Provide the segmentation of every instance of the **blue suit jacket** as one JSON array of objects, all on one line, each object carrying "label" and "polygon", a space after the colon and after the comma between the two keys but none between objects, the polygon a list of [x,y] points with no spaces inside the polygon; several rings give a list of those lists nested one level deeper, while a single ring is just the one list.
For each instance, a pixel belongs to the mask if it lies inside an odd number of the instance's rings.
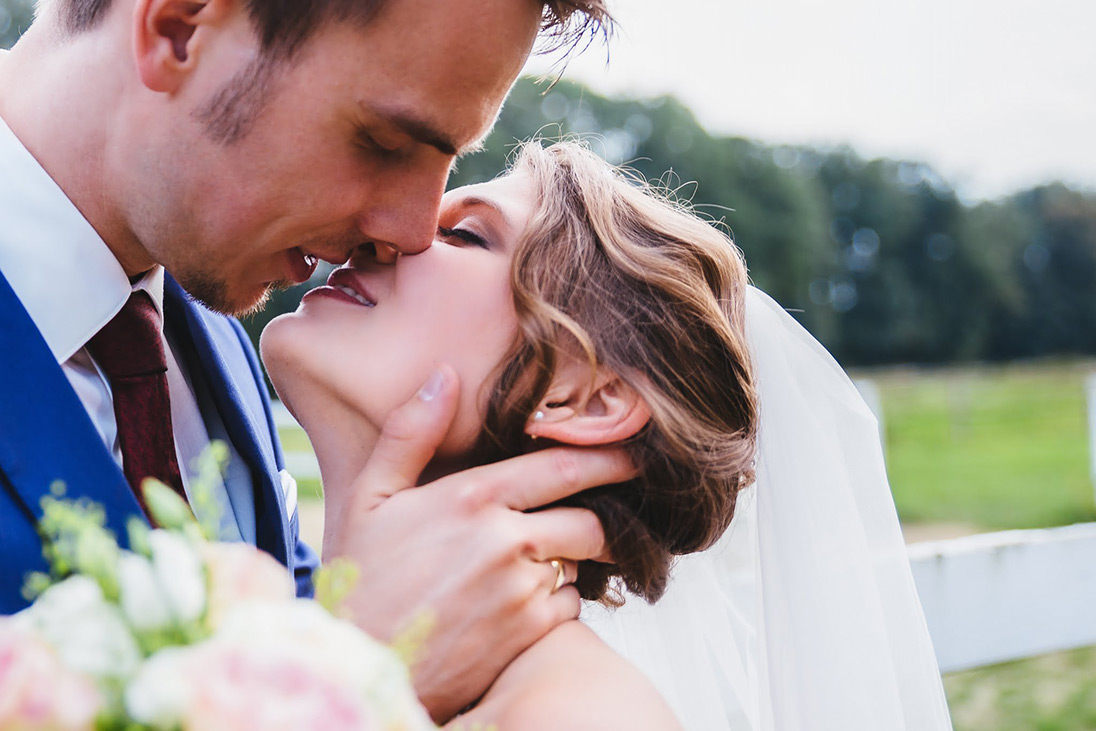
[{"label": "blue suit jacket", "polygon": [[[46,569],[35,525],[41,514],[40,502],[55,481],[63,481],[69,498],[87,497],[105,508],[108,526],[125,546],[127,517],[142,514],[131,489],[38,330],[0,272],[0,613],[12,613],[27,605],[20,592],[27,571]],[[237,320],[213,313],[190,299],[173,279],[165,277],[164,310],[165,326],[176,344],[177,357],[186,363],[194,381],[206,384],[233,447],[247,465],[254,488],[256,543],[293,571],[299,595],[311,595],[313,570],[318,566],[317,554],[299,540],[297,516],[287,517],[279,475],[283,458],[259,364],[251,344]]]}]

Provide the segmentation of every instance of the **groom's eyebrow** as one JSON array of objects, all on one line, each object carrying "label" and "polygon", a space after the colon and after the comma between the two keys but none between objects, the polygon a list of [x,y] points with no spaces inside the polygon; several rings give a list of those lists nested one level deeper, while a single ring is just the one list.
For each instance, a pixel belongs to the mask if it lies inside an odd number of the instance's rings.
[{"label": "groom's eyebrow", "polygon": [[417,115],[410,111],[393,108],[376,108],[372,111],[383,120],[418,142],[429,145],[449,156],[457,156],[479,151],[482,147],[482,140],[477,140],[467,145],[462,148],[451,136],[437,127],[432,122]]}]

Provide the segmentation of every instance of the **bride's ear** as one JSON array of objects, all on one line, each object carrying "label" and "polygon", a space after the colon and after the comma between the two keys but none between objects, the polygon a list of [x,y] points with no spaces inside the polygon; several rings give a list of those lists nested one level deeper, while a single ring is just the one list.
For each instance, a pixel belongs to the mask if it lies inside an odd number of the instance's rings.
[{"label": "bride's ear", "polygon": [[560,366],[547,393],[526,425],[526,432],[530,437],[548,439],[562,443],[580,446],[604,445],[624,440],[640,431],[650,419],[650,410],[637,391],[611,371],[603,367],[598,368],[594,383],[590,383],[590,371],[586,364],[572,361]]}]

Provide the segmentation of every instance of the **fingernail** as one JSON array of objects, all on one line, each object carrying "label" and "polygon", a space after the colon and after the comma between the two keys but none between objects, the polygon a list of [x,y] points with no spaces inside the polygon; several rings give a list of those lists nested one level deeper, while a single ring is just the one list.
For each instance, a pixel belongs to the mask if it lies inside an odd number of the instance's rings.
[{"label": "fingernail", "polygon": [[421,388],[418,393],[418,397],[422,400],[426,402],[432,401],[440,392],[444,383],[444,375],[439,369],[435,369]]}]

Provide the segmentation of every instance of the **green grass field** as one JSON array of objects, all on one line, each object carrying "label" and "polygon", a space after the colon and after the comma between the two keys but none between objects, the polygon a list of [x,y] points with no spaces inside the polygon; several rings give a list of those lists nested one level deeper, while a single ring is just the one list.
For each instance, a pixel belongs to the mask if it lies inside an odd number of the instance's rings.
[{"label": "green grass field", "polygon": [[944,678],[949,705],[956,731],[1090,731],[1096,728],[1096,648],[1089,647],[950,674]]},{"label": "green grass field", "polygon": [[1096,366],[1085,364],[1050,364],[968,368],[926,371],[895,370],[856,374],[876,381],[883,401],[888,471],[899,514],[904,523],[931,522],[961,522],[987,530],[1042,527],[1096,520],[1096,502],[1089,467],[1084,379]]},{"label": "green grass field", "polygon": [[[1096,363],[1028,364],[999,367],[984,366],[928,370],[890,369],[855,373],[877,383],[883,405],[888,471],[899,514],[905,524],[961,523],[983,530],[1044,527],[1096,520],[1096,500],[1090,475],[1084,378],[1096,369]],[[1096,729],[1096,648],[1086,648],[946,675],[945,684],[956,731],[1077,731]],[[307,439],[298,430],[282,433],[286,449],[308,449]],[[320,497],[320,487],[316,480],[301,480],[301,497]]]}]

